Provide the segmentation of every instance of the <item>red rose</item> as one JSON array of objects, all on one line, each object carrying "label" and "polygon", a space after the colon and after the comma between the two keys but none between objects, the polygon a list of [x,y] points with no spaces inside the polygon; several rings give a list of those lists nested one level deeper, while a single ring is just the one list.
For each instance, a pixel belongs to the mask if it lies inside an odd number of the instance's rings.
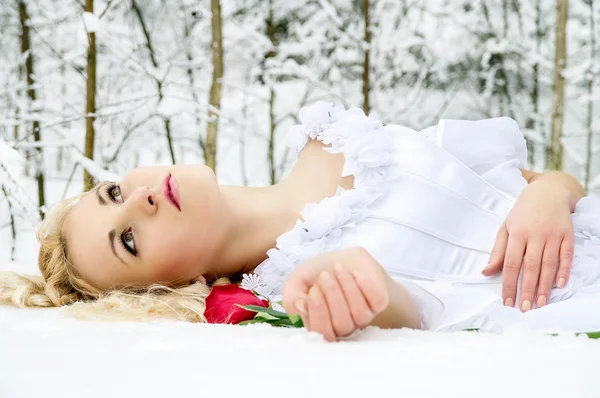
[{"label": "red rose", "polygon": [[268,308],[270,302],[258,298],[252,291],[244,289],[235,284],[213,286],[211,292],[206,298],[206,306],[204,315],[208,323],[220,323],[237,324],[244,321],[253,319],[256,313],[240,308],[239,305],[253,305]]}]

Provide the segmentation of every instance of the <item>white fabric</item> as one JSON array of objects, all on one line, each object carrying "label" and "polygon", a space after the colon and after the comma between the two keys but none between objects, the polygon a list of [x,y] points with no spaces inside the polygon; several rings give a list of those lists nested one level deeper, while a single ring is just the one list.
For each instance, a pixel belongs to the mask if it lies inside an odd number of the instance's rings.
[{"label": "white fabric", "polygon": [[286,277],[295,266],[318,253],[354,246],[363,246],[381,263],[388,273],[411,292],[421,307],[423,326],[433,330],[456,330],[474,328],[500,332],[510,325],[518,324],[548,332],[600,330],[600,201],[585,197],[579,204],[573,217],[576,233],[576,251],[571,278],[565,289],[553,289],[547,307],[523,314],[518,310],[501,306],[501,277],[486,278],[480,273],[487,263],[498,230],[526,183],[518,168],[527,168],[527,152],[523,136],[513,120],[505,118],[476,121],[445,121],[420,133],[400,126],[386,125],[356,109],[345,110],[340,106],[321,102],[300,111],[301,125],[293,128],[290,135],[292,145],[299,152],[310,139],[318,139],[332,147],[328,151],[345,154],[344,175],[354,174],[355,189],[339,191],[334,197],[306,206],[295,228],[277,239],[277,247],[268,252],[268,259],[255,270],[267,285],[262,294],[279,294]]}]

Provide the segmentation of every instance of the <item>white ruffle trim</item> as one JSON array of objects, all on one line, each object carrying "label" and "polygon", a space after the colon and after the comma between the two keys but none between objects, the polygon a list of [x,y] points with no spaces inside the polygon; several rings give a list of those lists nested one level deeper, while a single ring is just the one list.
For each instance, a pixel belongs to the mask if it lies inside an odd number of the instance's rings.
[{"label": "white ruffle trim", "polygon": [[256,268],[255,273],[260,275],[260,293],[267,296],[279,295],[286,278],[299,263],[305,261],[322,252],[333,251],[340,248],[342,229],[352,227],[368,215],[368,206],[384,193],[392,180],[397,177],[393,174],[394,167],[393,140],[390,130],[384,127],[383,123],[374,116],[367,117],[361,109],[353,108],[346,110],[343,106],[325,102],[319,102],[300,111],[301,124],[292,127],[289,133],[289,145],[299,153],[310,140],[317,139],[330,147],[324,149],[332,153],[344,153],[345,161],[342,177],[354,175],[354,188],[349,190],[338,188],[335,196],[324,199],[317,204],[307,204],[301,213],[302,220],[298,220],[294,228],[277,239],[276,247],[267,252],[268,258]]},{"label": "white ruffle trim", "polygon": [[576,241],[575,246],[575,254],[569,279],[564,289],[553,289],[549,302],[562,301],[576,295],[585,294],[592,291],[600,293],[600,200],[593,197],[584,197],[578,203],[572,217]]}]

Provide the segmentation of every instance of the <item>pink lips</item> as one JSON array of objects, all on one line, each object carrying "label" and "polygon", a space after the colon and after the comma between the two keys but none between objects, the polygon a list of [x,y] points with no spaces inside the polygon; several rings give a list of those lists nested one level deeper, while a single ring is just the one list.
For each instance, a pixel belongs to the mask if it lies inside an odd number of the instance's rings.
[{"label": "pink lips", "polygon": [[166,199],[174,206],[180,211],[181,211],[179,191],[177,183],[174,177],[170,173],[163,181],[163,193]]}]

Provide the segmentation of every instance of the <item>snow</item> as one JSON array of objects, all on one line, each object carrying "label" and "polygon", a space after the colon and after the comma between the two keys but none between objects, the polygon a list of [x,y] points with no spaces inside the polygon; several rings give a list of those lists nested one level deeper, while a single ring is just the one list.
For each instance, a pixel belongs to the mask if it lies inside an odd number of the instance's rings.
[{"label": "snow", "polygon": [[83,15],[84,22],[86,29],[88,33],[94,33],[99,31],[101,27],[101,22],[99,18],[95,15],[89,12],[84,12]]},{"label": "snow", "polygon": [[240,326],[196,324],[179,322],[119,323],[75,320],[55,309],[40,310],[0,307],[0,354],[4,360],[0,364],[0,394],[1,398],[32,397],[130,397],[241,396],[245,397],[302,396],[360,397],[365,396],[440,397],[505,397],[509,396],[580,397],[596,397],[600,383],[595,366],[600,355],[600,342],[583,337],[567,336],[551,337],[518,330],[502,336],[465,332],[449,334],[407,330],[382,330],[371,327],[346,341],[328,344],[318,335],[301,330],[273,328],[267,325]]},{"label": "snow", "polygon": [[[503,336],[369,330],[348,342],[329,344],[303,331],[272,329],[265,326],[233,327],[166,322],[146,324],[85,322],[63,317],[60,311],[0,309],[0,398],[45,396],[54,397],[182,396],[215,395],[302,395],[423,397],[596,396],[600,385],[594,367],[600,353],[599,342],[569,336],[555,338],[519,331]],[[75,163],[85,166],[99,181],[115,180],[137,165],[170,164],[163,118],[169,117],[177,163],[204,163],[199,141],[205,137],[210,81],[210,9],[195,2],[138,2],[150,31],[157,67],[153,65],[139,21],[124,1],[98,6],[104,17],[82,12],[79,3],[42,0],[30,4],[37,101],[30,103],[24,94],[25,80],[19,73],[26,57],[20,54],[20,29],[17,9],[2,7],[2,43],[0,86],[0,183],[5,186],[13,206],[0,194],[0,268],[34,272],[37,251],[34,223],[37,219],[34,147],[42,147],[48,205],[82,190],[81,166],[68,182]],[[466,7],[464,0],[398,2],[393,0],[371,2],[371,106],[385,121],[419,129],[438,123],[439,117],[465,119],[513,115],[523,130],[530,118],[537,120],[537,129],[524,131],[538,148],[534,168],[542,170],[551,117],[555,6],[551,0],[541,0],[540,43],[536,42],[536,2],[519,2],[519,10],[508,9],[509,30],[504,32],[502,2],[486,2],[492,18],[487,22],[479,6]],[[218,150],[218,180],[224,184],[269,185],[269,90],[274,89],[276,167],[281,177],[292,164],[282,141],[301,107],[320,99],[340,101],[348,105],[362,105],[363,20],[352,2],[337,0],[278,2],[222,0],[225,58]],[[583,84],[588,77],[588,7],[576,1],[571,9],[565,132],[566,170],[582,178],[586,137],[586,101],[598,102],[598,95],[589,96]],[[95,163],[82,155],[85,132],[85,67],[89,32],[99,32]],[[536,112],[531,101],[533,64],[539,64],[540,98]],[[506,68],[513,104],[506,106],[499,67]],[[278,28],[274,44],[266,34],[265,20],[272,11]],[[44,143],[31,143],[30,121],[39,119]],[[600,190],[600,161],[594,157],[591,187]],[[17,240],[13,243],[8,215],[15,215]],[[6,262],[14,245],[17,264]],[[596,103],[593,125],[600,129]],[[163,82],[160,99],[156,80]],[[16,153],[4,141],[20,147]]]}]

